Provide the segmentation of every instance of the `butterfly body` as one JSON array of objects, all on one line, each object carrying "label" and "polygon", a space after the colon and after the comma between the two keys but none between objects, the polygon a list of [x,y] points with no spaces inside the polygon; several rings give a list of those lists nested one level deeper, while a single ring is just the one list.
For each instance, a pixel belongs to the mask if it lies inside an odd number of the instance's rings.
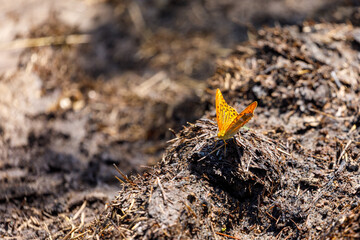
[{"label": "butterfly body", "polygon": [[218,130],[218,135],[217,135],[219,139],[226,140],[233,137],[238,131],[242,127],[254,116],[254,111],[257,106],[257,102],[255,101],[245,108],[241,113],[237,113],[235,109],[227,104],[222,95],[221,91],[217,88],[216,97],[216,114],[219,132]]}]

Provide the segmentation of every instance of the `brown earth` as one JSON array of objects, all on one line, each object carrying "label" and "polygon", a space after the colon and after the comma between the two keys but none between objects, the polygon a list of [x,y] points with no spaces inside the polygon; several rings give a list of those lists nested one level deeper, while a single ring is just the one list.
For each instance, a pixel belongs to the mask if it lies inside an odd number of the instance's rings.
[{"label": "brown earth", "polygon": [[[147,3],[140,1],[84,1],[68,0],[58,4],[37,0],[26,4],[4,3],[3,19],[17,28],[2,28],[9,40],[0,45],[0,51],[4,54],[1,63],[0,94],[0,237],[7,239],[106,239],[218,239],[277,238],[281,239],[324,238],[360,238],[359,217],[360,178],[359,173],[359,87],[360,11],[356,1],[251,1],[205,2],[154,1]],[[214,97],[216,88],[220,88],[228,102],[239,110],[255,99],[260,103],[254,117],[224,149],[222,141],[215,141],[217,127],[214,121]],[[277,26],[259,28],[263,24]]]}]

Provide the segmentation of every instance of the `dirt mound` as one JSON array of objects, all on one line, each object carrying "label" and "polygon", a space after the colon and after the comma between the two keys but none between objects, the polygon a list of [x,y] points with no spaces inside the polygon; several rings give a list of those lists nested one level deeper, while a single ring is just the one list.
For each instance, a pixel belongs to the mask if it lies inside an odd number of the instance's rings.
[{"label": "dirt mound", "polygon": [[116,232],[115,225],[125,230],[115,233],[123,237],[144,237],[154,239],[164,238],[171,236],[179,236],[183,238],[216,238],[214,230],[219,231],[218,226],[225,228],[224,232],[243,230],[244,226],[250,231],[251,225],[241,226],[238,221],[241,218],[251,220],[254,209],[258,206],[253,202],[260,204],[259,200],[275,191],[281,183],[280,177],[284,171],[284,166],[287,155],[282,146],[277,146],[273,141],[262,135],[252,131],[245,132],[226,145],[219,141],[215,142],[213,134],[217,129],[214,122],[204,119],[186,128],[178,134],[167,151],[163,160],[154,170],[143,176],[128,180],[124,184],[120,194],[113,202],[107,216],[101,221],[91,227],[91,234],[95,234],[107,223],[113,226],[103,232],[112,231]]}]

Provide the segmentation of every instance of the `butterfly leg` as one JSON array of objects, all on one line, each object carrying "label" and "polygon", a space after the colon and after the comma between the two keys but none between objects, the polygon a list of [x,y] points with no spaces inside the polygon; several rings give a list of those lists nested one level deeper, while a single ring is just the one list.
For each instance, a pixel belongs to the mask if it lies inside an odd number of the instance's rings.
[{"label": "butterfly leg", "polygon": [[214,150],[214,149],[217,145],[218,138],[217,140],[215,137],[214,146],[212,150]]}]

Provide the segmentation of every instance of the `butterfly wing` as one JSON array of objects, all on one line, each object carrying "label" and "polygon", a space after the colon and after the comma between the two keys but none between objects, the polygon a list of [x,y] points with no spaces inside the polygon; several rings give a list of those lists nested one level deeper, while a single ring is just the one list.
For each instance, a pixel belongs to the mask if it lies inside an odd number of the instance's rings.
[{"label": "butterfly wing", "polygon": [[237,111],[233,108],[227,104],[222,95],[221,91],[217,88],[216,97],[216,113],[219,132],[220,133],[224,132],[238,115]]},{"label": "butterfly wing", "polygon": [[257,106],[257,101],[255,101],[248,106],[239,114],[237,116],[231,123],[228,127],[225,132],[225,135],[231,137],[236,134],[236,132],[248,122],[254,115],[254,111]]}]

